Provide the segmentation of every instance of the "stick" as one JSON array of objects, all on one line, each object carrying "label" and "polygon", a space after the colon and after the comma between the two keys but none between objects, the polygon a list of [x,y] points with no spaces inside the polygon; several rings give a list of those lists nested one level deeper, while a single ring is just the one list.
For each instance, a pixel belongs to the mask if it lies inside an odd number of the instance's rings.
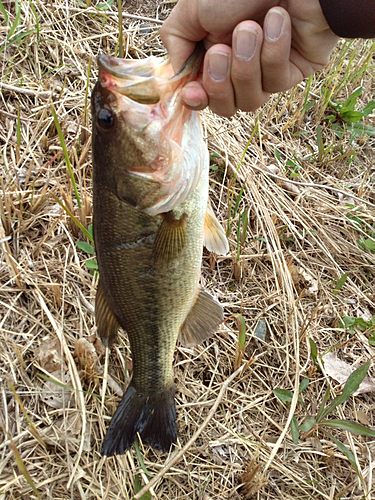
[{"label": "stick", "polygon": [[192,437],[178,453],[166,464],[164,468],[149,481],[133,498],[134,500],[138,500],[166,474],[183,456],[186,452],[193,444],[202,432],[212,418],[218,407],[223,397],[226,390],[231,382],[235,379],[237,375],[241,373],[246,364],[244,364],[239,368],[229,377],[226,380],[223,384],[217,397],[215,402],[212,407],[209,413],[201,426],[195,433]]},{"label": "stick", "polygon": [[[17,87],[0,82],[0,89],[2,88],[6,90],[12,91],[33,97],[37,97],[44,98],[44,99],[48,98],[52,95],[52,91],[36,91],[20,87]],[[55,89],[58,90],[58,88]]]},{"label": "stick", "polygon": [[[163,24],[164,22],[165,21],[159,19],[142,16],[129,14],[123,12],[122,15],[123,18],[127,18],[132,19],[159,24]],[[84,8],[76,8],[70,7],[69,10],[73,12],[95,14],[101,13],[98,9],[92,8],[82,9]],[[114,17],[118,18],[117,13],[108,12],[105,14],[109,17]]]},{"label": "stick", "polygon": [[320,188],[326,189],[335,192],[342,194],[342,195],[350,197],[371,207],[375,208],[375,204],[372,203],[360,197],[356,196],[350,192],[336,188],[331,186],[320,184],[310,183],[290,180],[268,171],[262,168],[252,165],[251,167],[265,174],[270,177],[278,179],[286,183],[289,183],[298,186],[311,187],[319,189]]}]

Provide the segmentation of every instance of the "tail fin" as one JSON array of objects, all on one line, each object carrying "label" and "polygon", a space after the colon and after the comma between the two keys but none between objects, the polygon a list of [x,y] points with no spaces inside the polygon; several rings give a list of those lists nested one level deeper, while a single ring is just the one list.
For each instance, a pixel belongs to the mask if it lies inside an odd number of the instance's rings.
[{"label": "tail fin", "polygon": [[176,442],[177,438],[176,411],[174,397],[175,391],[175,387],[173,386],[163,391],[156,392],[152,394],[142,393],[136,390],[135,386],[131,383],[113,417],[105,437],[102,447],[101,454],[108,456],[122,454],[131,447],[136,437],[137,433],[139,433],[143,441],[156,449],[163,451],[169,451],[171,444]]}]

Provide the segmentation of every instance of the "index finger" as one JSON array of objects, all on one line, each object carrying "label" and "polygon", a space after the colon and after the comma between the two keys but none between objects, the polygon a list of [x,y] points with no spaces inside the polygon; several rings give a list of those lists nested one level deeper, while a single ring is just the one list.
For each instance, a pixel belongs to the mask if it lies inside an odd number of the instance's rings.
[{"label": "index finger", "polygon": [[207,34],[199,22],[197,8],[197,0],[192,0],[189,2],[178,2],[167,19],[162,26],[160,36],[170,56],[172,65],[176,72],[179,70],[193,51],[197,42],[205,38]]}]

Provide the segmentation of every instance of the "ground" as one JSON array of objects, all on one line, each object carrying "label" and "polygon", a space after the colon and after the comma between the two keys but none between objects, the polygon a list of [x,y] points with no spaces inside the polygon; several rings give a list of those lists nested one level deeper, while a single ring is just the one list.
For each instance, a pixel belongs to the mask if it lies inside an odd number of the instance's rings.
[{"label": "ground", "polygon": [[[215,212],[228,232],[231,252],[225,258],[203,252],[202,283],[224,305],[226,321],[209,341],[196,348],[177,348],[175,357],[179,442],[168,456],[141,444],[120,457],[107,459],[99,456],[102,440],[131,372],[131,355],[125,332],[111,350],[106,378],[104,349],[96,335],[93,308],[97,278],[86,232],[92,223],[92,197],[89,96],[97,77],[96,55],[102,50],[115,55],[118,43],[117,2],[34,2],[0,2],[1,121],[0,302],[1,313],[0,398],[0,499],[129,499],[158,472],[163,476],[149,489],[152,497],[163,499],[373,499],[375,437],[350,433],[336,427],[306,426],[296,430],[310,416],[316,417],[329,387],[329,401],[340,394],[350,371],[373,361],[375,337],[375,203],[373,111],[350,129],[337,108],[361,85],[355,110],[362,110],[372,100],[374,79],[372,41],[341,41],[328,67],[289,92],[274,96],[256,114],[238,113],[232,118],[220,118],[207,111],[200,114],[211,157],[210,196]],[[131,0],[123,5],[125,57],[138,58],[165,52],[156,32],[173,4],[165,2]],[[327,418],[352,420],[374,431],[374,367],[370,366],[368,391],[346,397]],[[165,466],[199,430],[199,434],[167,472]],[[230,378],[238,366],[245,366],[239,374]],[[295,407],[295,426],[289,424]],[[109,379],[102,401],[104,379]],[[298,384],[303,390],[297,402]]]}]

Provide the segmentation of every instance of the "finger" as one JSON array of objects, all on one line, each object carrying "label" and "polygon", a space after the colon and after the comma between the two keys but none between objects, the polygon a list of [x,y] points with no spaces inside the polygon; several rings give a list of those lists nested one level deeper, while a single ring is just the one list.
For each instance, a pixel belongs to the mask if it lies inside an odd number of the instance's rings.
[{"label": "finger", "polygon": [[181,92],[181,96],[182,100],[186,107],[196,110],[201,110],[205,108],[208,104],[208,97],[201,83],[197,81],[193,81],[185,85]]},{"label": "finger", "polygon": [[160,36],[170,56],[173,68],[176,72],[181,68],[195,48],[196,42],[204,39],[207,33],[201,25],[198,18],[197,5],[197,1],[188,0],[190,1],[179,1],[161,28]]},{"label": "finger", "polygon": [[254,111],[268,100],[269,94],[262,89],[262,74],[260,58],[263,36],[262,28],[256,23],[252,21],[244,21],[237,26],[233,34],[233,41],[231,78],[235,94],[235,103],[237,108],[246,111]]},{"label": "finger", "polygon": [[261,53],[261,61],[263,84],[264,91],[273,92],[277,92],[287,90],[303,79],[303,75],[299,75],[292,74],[295,66],[290,63],[291,41],[291,22],[288,14],[282,7],[276,7],[271,9],[267,14],[264,23],[264,38]]},{"label": "finger", "polygon": [[228,45],[218,44],[211,47],[207,52],[204,61],[202,85],[208,96],[209,104],[212,111],[222,116],[231,116],[236,113],[236,108],[234,98],[234,92],[230,76],[231,58],[231,49]]}]

